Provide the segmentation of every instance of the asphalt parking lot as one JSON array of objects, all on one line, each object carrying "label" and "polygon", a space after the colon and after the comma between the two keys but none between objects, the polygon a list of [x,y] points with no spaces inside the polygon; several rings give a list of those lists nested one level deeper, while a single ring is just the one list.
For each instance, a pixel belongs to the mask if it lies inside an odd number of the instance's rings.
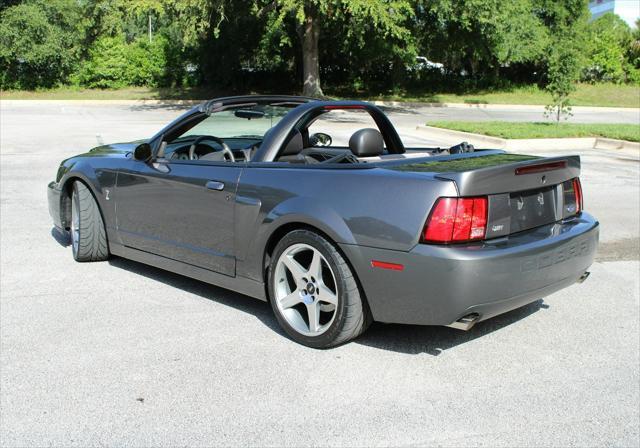
[{"label": "asphalt parking lot", "polygon": [[[577,152],[584,158],[582,179],[586,209],[601,220],[601,248],[590,279],[523,308],[482,323],[466,333],[447,328],[374,324],[364,336],[349,344],[327,351],[312,350],[289,341],[278,327],[268,304],[229,291],[119,258],[102,263],[74,263],[70,250],[52,237],[45,185],[54,178],[59,161],[102,142],[123,141],[149,136],[182,111],[172,106],[0,105],[0,444],[4,446],[231,446],[479,446],[638,446],[640,442],[640,310],[639,306],[640,158],[630,152],[586,150]],[[422,116],[390,113],[403,135],[419,143],[437,144],[413,132],[416,124],[423,124]]]}]

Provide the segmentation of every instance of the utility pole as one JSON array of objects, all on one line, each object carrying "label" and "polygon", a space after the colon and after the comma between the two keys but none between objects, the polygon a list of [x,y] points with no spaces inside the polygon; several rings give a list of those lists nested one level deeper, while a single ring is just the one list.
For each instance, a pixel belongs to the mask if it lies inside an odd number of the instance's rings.
[{"label": "utility pole", "polygon": [[149,41],[151,44],[152,40],[152,26],[151,19],[151,15],[149,12],[148,17],[148,29]]}]

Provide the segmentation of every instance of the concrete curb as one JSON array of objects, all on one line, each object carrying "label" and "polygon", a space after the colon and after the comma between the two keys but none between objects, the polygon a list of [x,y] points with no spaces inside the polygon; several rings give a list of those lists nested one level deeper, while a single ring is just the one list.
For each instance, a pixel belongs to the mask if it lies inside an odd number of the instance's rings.
[{"label": "concrete curb", "polygon": [[194,106],[202,103],[206,100],[159,100],[155,99],[133,100],[112,100],[108,99],[102,100],[41,100],[13,100],[15,99],[7,100],[1,99],[0,106],[31,106],[38,103],[43,103],[49,105],[72,106],[93,106],[98,105],[102,106],[106,105],[123,106],[165,105],[168,106]]},{"label": "concrete curb", "polygon": [[[7,106],[14,106],[22,104],[27,105],[33,104],[37,102],[43,102],[47,104],[66,105],[119,105],[128,106],[151,105],[187,106],[199,104],[207,100],[166,99],[114,100],[110,99],[90,100],[76,99],[72,100],[68,99],[2,99],[0,96],[0,105]],[[369,102],[377,106],[390,107],[413,107],[436,108],[457,108],[497,110],[528,110],[544,112],[545,106],[541,105],[486,104],[464,103],[440,103],[418,102],[386,101],[375,100]],[[591,106],[573,106],[572,109],[576,111],[587,112],[610,112],[636,110],[640,112],[640,108],[593,107]]]},{"label": "concrete curb", "polygon": [[606,150],[627,150],[635,152],[640,152],[640,143],[604,138],[551,138],[529,139],[508,139],[446,129],[428,126],[417,126],[417,130],[421,132],[427,133],[431,136],[448,143],[454,144],[466,141],[475,146],[494,149],[515,150],[577,150],[586,148],[590,148]]},{"label": "concrete curb", "polygon": [[[546,106],[542,105],[526,105],[504,104],[489,104],[467,103],[440,103],[418,102],[384,101],[376,100],[369,102],[377,106],[390,107],[414,107],[437,108],[458,108],[477,109],[500,110],[530,110],[544,112]],[[580,112],[610,112],[635,110],[640,111],[640,108],[629,108],[590,106],[572,106],[572,110]]]},{"label": "concrete curb", "polygon": [[612,150],[621,149],[626,149],[631,150],[640,151],[640,143],[621,140],[612,139],[604,138],[597,138],[593,148],[600,149],[614,149]]}]

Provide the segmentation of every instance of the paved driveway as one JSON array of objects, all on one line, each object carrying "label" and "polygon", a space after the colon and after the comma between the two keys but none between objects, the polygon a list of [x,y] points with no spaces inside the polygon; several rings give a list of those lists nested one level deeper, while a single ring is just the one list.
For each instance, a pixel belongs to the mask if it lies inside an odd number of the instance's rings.
[{"label": "paved driveway", "polygon": [[[544,106],[493,105],[460,105],[402,107],[402,106],[392,108],[406,116],[418,116],[426,121],[449,120],[472,121],[489,121],[540,122],[549,121],[544,116]],[[572,116],[569,121],[573,123],[623,123],[636,124],[640,123],[640,108],[611,108],[589,107],[573,107]]]},{"label": "paved driveway", "polygon": [[588,280],[516,311],[480,324],[467,333],[445,328],[376,324],[359,340],[332,350],[316,351],[294,344],[283,335],[266,304],[238,294],[120,258],[103,263],[74,263],[70,251],[52,237],[46,201],[46,183],[54,177],[59,161],[96,144],[96,133],[105,141],[121,141],[149,135],[181,111],[167,108],[46,106],[0,108],[0,445],[5,446],[143,446],[158,445],[360,446],[485,445],[492,446],[589,445],[638,446],[640,413],[638,236],[640,177],[638,157],[612,152],[583,150],[585,204],[602,222],[600,255]]}]

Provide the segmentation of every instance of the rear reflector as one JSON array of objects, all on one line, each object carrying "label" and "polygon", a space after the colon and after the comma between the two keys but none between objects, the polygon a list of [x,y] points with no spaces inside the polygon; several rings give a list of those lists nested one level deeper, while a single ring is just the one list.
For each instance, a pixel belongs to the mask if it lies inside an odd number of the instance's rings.
[{"label": "rear reflector", "polygon": [[404,269],[404,265],[400,264],[385,262],[377,260],[372,260],[371,262],[371,266],[375,268],[379,268],[398,271],[403,271]]},{"label": "rear reflector", "polygon": [[484,238],[486,232],[487,216],[487,197],[477,197],[473,198],[439,198],[433,208],[424,228],[422,236],[422,242],[446,243],[470,241]]},{"label": "rear reflector", "polygon": [[564,161],[559,161],[557,162],[552,162],[526,166],[522,167],[516,168],[515,173],[517,175],[521,175],[528,174],[537,173],[555,170],[562,169],[566,168],[568,162]]}]

